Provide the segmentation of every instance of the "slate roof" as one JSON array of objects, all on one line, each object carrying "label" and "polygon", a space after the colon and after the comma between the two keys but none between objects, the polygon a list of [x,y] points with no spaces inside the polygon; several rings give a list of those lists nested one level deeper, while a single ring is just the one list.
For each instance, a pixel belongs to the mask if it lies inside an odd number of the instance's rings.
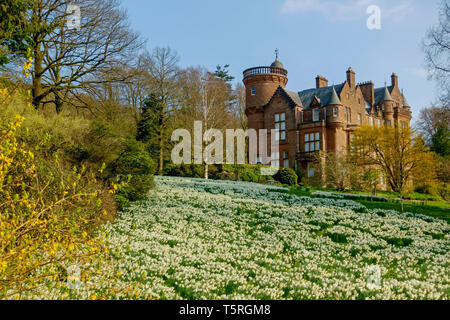
[{"label": "slate roof", "polygon": [[[282,89],[282,93],[290,100],[290,103],[301,107],[305,110],[308,110],[316,96],[322,108],[331,105],[342,105],[339,97],[345,84],[345,82],[341,84],[325,87],[318,89],[314,88],[296,92],[279,87],[277,91]],[[375,101],[374,106],[378,106],[383,101],[393,101],[392,97],[390,93],[395,88],[392,86],[386,86],[374,89],[374,95]],[[372,105],[364,99],[367,115],[369,115],[372,109]],[[404,106],[409,106],[405,96],[403,95]]]},{"label": "slate roof", "polygon": [[335,90],[334,86],[333,85],[332,95],[330,101],[329,100],[328,105],[342,105],[342,104]]},{"label": "slate roof", "polygon": [[[317,89],[316,88],[300,91],[298,94],[303,105],[305,109],[309,109],[312,102],[315,96],[320,100],[321,107],[324,107],[330,105],[333,99],[333,90],[335,90],[338,96],[341,93],[345,83],[344,83],[334,86],[325,87]],[[339,103],[340,105],[340,100]]]},{"label": "slate roof", "polygon": [[369,102],[368,102],[364,99],[366,110],[366,114],[369,115],[371,114],[372,107]]},{"label": "slate roof", "polygon": [[377,106],[383,101],[393,101],[392,96],[391,98],[390,92],[392,92],[393,88],[392,86],[388,86],[390,87],[385,87],[377,88],[374,90],[375,100],[375,106]]},{"label": "slate roof", "polygon": [[410,107],[410,106],[404,94],[402,92],[403,102],[403,107]]},{"label": "slate roof", "polygon": [[296,92],[285,89],[284,90],[289,97],[294,101],[297,106],[299,106],[303,107],[303,104],[298,93]]}]

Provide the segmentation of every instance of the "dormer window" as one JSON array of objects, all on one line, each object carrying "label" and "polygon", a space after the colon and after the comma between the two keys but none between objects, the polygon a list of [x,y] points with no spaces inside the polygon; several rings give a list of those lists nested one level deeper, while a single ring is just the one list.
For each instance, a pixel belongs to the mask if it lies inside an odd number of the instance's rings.
[{"label": "dormer window", "polygon": [[256,95],[256,89],[257,88],[253,87],[251,89],[251,95],[254,96]]}]

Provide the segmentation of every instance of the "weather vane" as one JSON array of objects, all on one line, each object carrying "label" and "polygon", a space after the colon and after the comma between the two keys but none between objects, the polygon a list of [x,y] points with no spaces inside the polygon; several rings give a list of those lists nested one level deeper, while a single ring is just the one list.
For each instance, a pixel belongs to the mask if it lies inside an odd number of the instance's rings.
[{"label": "weather vane", "polygon": [[278,59],[279,51],[277,47],[275,51],[276,57],[276,59]]}]

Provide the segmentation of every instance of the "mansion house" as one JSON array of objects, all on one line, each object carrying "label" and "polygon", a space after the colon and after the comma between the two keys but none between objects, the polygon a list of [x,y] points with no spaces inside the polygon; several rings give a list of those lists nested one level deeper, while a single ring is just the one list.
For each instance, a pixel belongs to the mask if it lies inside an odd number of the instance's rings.
[{"label": "mansion house", "polygon": [[[399,88],[398,76],[394,73],[391,77],[391,85],[375,88],[373,81],[356,83],[356,74],[351,67],[347,70],[345,83],[330,86],[327,79],[322,76],[317,76],[315,88],[298,91],[293,91],[286,89],[288,72],[277,58],[270,66],[256,67],[245,70],[243,79],[246,89],[246,113],[248,121],[248,128],[257,130],[264,129],[279,129],[280,152],[272,153],[272,166],[286,167],[307,172],[309,177],[314,175],[313,163],[315,158],[314,154],[319,151],[330,152],[336,152],[347,149],[350,144],[355,129],[360,125],[383,126],[408,126],[412,118],[411,109],[405,97]],[[270,151],[270,138],[266,149]]]}]

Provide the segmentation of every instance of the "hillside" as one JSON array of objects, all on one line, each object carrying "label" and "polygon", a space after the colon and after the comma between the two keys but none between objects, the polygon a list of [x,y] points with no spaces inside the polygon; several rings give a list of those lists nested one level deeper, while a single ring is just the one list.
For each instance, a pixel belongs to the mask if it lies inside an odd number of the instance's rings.
[{"label": "hillside", "polygon": [[[120,216],[117,222],[107,227],[112,245],[123,253],[123,261],[114,271],[120,272],[122,285],[139,278],[142,291],[156,298],[169,299],[363,299],[446,299],[450,298],[448,273],[450,257],[449,225],[445,222],[425,216],[401,215],[394,211],[370,210],[355,202],[347,200],[315,199],[280,193],[281,189],[257,184],[202,180],[198,179],[157,177],[157,190],[152,192],[148,200],[133,205]],[[368,272],[379,267],[381,274],[380,287],[368,285]]]}]

